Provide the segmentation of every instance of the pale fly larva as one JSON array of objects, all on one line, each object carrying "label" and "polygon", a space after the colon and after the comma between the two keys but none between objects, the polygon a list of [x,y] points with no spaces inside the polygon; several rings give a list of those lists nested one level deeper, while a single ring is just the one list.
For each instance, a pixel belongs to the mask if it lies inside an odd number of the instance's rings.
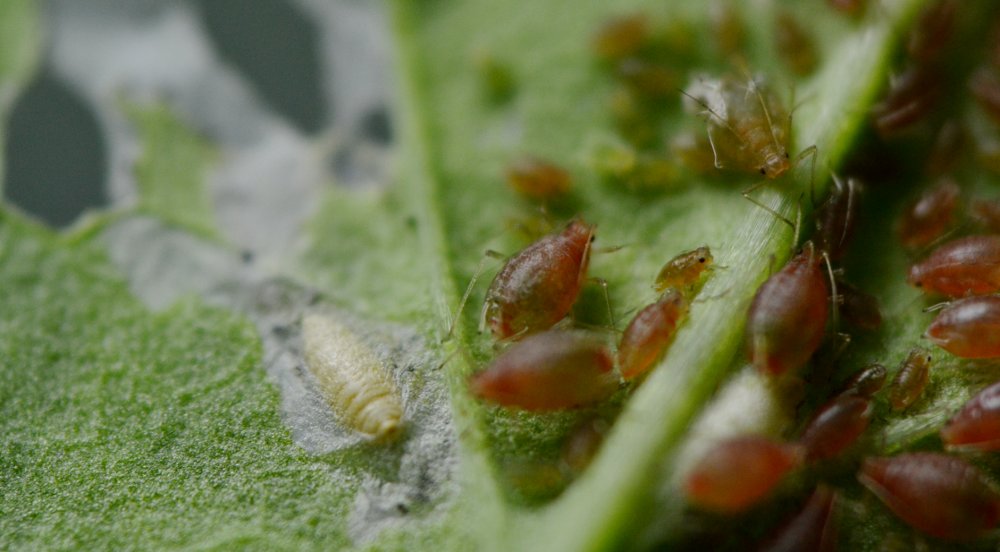
[{"label": "pale fly larva", "polygon": [[403,411],[400,396],[384,366],[374,353],[365,345],[344,325],[328,316],[315,314],[308,314],[303,317],[302,328],[306,365],[315,377],[323,395],[345,425],[375,441],[389,441],[398,436],[402,428]]}]

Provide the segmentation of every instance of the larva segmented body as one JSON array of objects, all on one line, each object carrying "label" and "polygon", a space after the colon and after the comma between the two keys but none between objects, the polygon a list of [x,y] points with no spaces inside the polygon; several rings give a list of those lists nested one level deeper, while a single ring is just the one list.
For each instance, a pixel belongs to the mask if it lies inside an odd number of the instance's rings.
[{"label": "larva segmented body", "polygon": [[402,401],[384,366],[371,350],[360,341],[347,327],[327,316],[310,314],[302,319],[302,331],[306,365],[318,381],[321,392],[344,424],[374,440],[386,441],[397,437],[402,427]]}]

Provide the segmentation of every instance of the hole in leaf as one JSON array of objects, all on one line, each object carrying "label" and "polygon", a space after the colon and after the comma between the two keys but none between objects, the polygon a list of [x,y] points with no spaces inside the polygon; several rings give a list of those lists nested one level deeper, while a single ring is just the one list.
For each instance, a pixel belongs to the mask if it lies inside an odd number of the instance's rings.
[{"label": "hole in leaf", "polygon": [[201,0],[199,3],[205,24],[220,56],[250,80],[264,101],[303,132],[312,134],[321,130],[327,121],[322,92],[318,47],[319,34],[315,26],[296,8],[285,0],[257,0],[248,3],[244,0]]},{"label": "hole in leaf", "polygon": [[4,156],[6,167],[4,183],[4,198],[55,227],[69,226],[85,209],[106,205],[107,149],[99,124],[89,106],[71,89],[48,73],[42,73],[18,98],[11,113]]}]

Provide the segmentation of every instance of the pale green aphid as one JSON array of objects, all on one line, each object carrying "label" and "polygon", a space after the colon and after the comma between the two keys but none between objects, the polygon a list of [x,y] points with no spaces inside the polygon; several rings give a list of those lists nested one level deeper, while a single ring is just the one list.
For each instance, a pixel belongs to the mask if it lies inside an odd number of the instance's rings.
[{"label": "pale green aphid", "polygon": [[400,395],[382,362],[351,330],[341,323],[328,316],[316,314],[306,314],[301,322],[306,365],[315,377],[322,393],[343,424],[375,441],[388,441],[398,436],[402,428],[402,401]]}]

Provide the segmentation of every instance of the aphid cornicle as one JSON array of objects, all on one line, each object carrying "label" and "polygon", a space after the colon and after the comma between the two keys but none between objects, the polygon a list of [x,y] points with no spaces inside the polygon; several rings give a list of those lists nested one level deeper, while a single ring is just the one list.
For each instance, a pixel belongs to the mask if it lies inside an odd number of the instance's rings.
[{"label": "aphid cornicle", "polygon": [[826,278],[820,267],[820,260],[811,243],[807,242],[802,252],[794,257],[781,270],[770,277],[758,290],[749,309],[746,330],[748,358],[760,372],[774,376],[779,376],[796,370],[806,363],[822,342],[829,310]]},{"label": "aphid cornicle", "polygon": [[820,485],[815,490],[800,512],[787,522],[767,541],[757,550],[760,552],[833,552],[837,547],[837,537],[835,508],[837,493],[826,485]]},{"label": "aphid cornicle", "polygon": [[553,330],[530,336],[512,346],[492,361],[486,369],[471,378],[471,389],[473,394],[483,399],[500,405],[534,411],[549,411],[562,410],[592,404],[608,398],[618,387],[619,379],[613,371],[614,361],[603,340],[586,332]]},{"label": "aphid cornicle", "polygon": [[774,441],[760,436],[747,436],[728,439],[715,446],[685,479],[684,490],[688,500],[701,508],[721,513],[733,514],[743,511],[765,498],[787,474],[801,464],[803,452],[800,446]]},{"label": "aphid cornicle", "polygon": [[386,441],[398,436],[402,428],[403,407],[400,395],[380,360],[344,325],[328,316],[308,313],[302,320],[302,334],[306,364],[318,382],[321,391],[342,422],[354,430],[378,441]]},{"label": "aphid cornicle", "polygon": [[920,288],[927,293],[935,293],[952,297],[992,293],[1000,290],[1000,235],[980,235],[960,238],[944,244],[935,249],[927,258],[911,266],[907,280],[909,284]]},{"label": "aphid cornicle", "polygon": [[889,509],[905,522],[919,531],[938,538],[952,540],[973,540],[984,536],[995,527],[1000,519],[1000,495],[992,482],[982,472],[962,459],[939,453],[924,452],[905,454],[893,457],[870,458],[865,461],[858,476],[859,481],[879,498]]},{"label": "aphid cornicle", "polygon": [[956,222],[961,190],[953,179],[946,177],[941,179],[937,185],[924,192],[918,199],[909,205],[903,213],[898,225],[898,233],[903,246],[909,248],[920,248],[928,245],[946,233]]},{"label": "aphid cornicle", "polygon": [[930,367],[932,358],[926,349],[914,348],[909,352],[892,381],[889,388],[889,401],[894,411],[904,410],[917,401],[930,379]]},{"label": "aphid cornicle", "polygon": [[521,195],[528,199],[542,202],[556,200],[566,195],[570,190],[572,184],[570,174],[560,167],[550,162],[534,157],[523,157],[510,164],[505,171],[507,181],[511,188]]},{"label": "aphid cornicle", "polygon": [[940,311],[926,332],[925,337],[938,346],[956,356],[963,358],[981,359],[1000,358],[1000,296],[988,295],[970,297],[953,301]]},{"label": "aphid cornicle", "polygon": [[870,399],[861,396],[848,394],[839,396],[823,405],[808,424],[798,442],[806,448],[806,461],[815,461],[833,458],[852,445],[867,428],[874,410]]},{"label": "aphid cornicle", "polygon": [[670,288],[686,291],[696,287],[704,271],[710,268],[713,262],[713,257],[710,250],[707,246],[701,246],[696,249],[679,254],[664,265],[656,277],[654,288],[660,294]]},{"label": "aphid cornicle", "polygon": [[950,449],[985,451],[993,451],[1000,450],[1000,383],[995,383],[981,391],[967,402],[940,431],[941,441]]},{"label": "aphid cornicle", "polygon": [[585,279],[589,261],[591,243],[594,237],[594,227],[580,220],[573,220],[562,232],[546,236],[509,258],[494,278],[487,292],[482,312],[483,323],[489,327],[496,338],[505,339],[520,337],[550,328],[566,316],[576,301]]},{"label": "aphid cornicle", "polygon": [[663,354],[670,344],[679,325],[688,312],[689,304],[684,295],[675,289],[671,289],[655,303],[646,307],[637,314],[627,327],[622,336],[617,353],[618,366],[624,379],[630,380],[644,375]]}]

